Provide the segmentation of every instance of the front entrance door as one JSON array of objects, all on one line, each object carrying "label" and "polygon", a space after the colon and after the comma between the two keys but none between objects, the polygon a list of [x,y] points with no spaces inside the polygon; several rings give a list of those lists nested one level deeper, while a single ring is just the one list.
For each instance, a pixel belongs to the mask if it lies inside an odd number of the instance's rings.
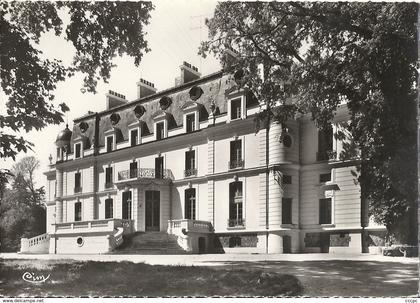
[{"label": "front entrance door", "polygon": [[146,191],[146,231],[159,231],[160,229],[160,192],[158,191]]}]

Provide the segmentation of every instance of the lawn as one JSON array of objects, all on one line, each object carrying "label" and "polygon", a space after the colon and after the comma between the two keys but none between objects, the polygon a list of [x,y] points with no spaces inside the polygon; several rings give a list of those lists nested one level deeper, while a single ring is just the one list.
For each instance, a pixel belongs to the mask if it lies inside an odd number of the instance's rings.
[{"label": "lawn", "polygon": [[[0,294],[4,296],[135,296],[139,297],[172,296],[296,296],[301,294],[302,288],[298,279],[292,275],[261,271],[263,270],[249,271],[238,268],[223,268],[201,267],[148,265],[143,263],[137,264],[129,262],[97,262],[91,261],[83,262],[67,260],[0,260]],[[26,282],[22,277],[26,271],[34,276],[50,276],[45,282],[37,283]]]}]

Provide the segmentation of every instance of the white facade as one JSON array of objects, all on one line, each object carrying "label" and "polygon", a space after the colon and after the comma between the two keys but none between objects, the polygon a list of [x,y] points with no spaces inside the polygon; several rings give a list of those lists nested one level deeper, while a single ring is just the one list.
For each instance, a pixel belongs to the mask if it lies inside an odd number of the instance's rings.
[{"label": "white facade", "polygon": [[[236,89],[231,77],[219,72],[99,113],[91,114],[75,120],[69,149],[46,173],[48,180],[47,232],[50,236],[50,253],[101,253],[111,251],[121,241],[115,237],[119,227],[125,233],[137,232],[164,231],[177,235],[179,244],[187,250],[213,252],[295,253],[300,252],[362,252],[362,235],[367,229],[367,212],[363,210],[360,198],[360,189],[351,173],[358,160],[346,161],[337,160],[343,146],[332,134],[348,119],[345,106],[340,108],[335,118],[326,150],[318,140],[318,129],[307,116],[286,122],[287,131],[279,124],[271,123],[268,133],[265,128],[255,132],[254,118],[260,107],[248,92]],[[75,159],[75,142],[84,144],[80,156]],[[205,238],[205,247],[199,247],[199,237]],[[106,146],[109,135],[113,137],[112,145]],[[162,122],[163,128],[160,134],[157,124]],[[370,230],[383,230],[379,225]],[[203,92],[196,99],[198,88]],[[130,134],[136,128],[138,136]],[[190,89],[195,88],[193,97]]]}]

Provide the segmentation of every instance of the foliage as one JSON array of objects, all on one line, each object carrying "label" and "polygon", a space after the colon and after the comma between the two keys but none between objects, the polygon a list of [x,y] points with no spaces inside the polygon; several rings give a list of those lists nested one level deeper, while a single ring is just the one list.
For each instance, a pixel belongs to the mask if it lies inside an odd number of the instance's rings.
[{"label": "foliage", "polygon": [[[138,66],[144,53],[149,50],[144,37],[144,26],[148,24],[153,6],[150,2],[15,2],[2,2],[0,4],[0,43],[2,48],[0,69],[1,77],[1,87],[8,99],[6,106],[7,112],[0,115],[0,157],[10,157],[14,159],[19,151],[27,152],[33,145],[22,137],[18,137],[15,133],[21,130],[29,131],[33,129],[39,130],[50,124],[58,124],[63,121],[63,112],[70,110],[62,100],[56,106],[54,92],[58,83],[71,76],[78,71],[84,74],[84,89],[93,93],[99,79],[106,81],[110,78],[113,57],[124,54],[134,57],[134,64]],[[75,52],[72,66],[64,66],[60,60],[43,58],[41,51],[37,49],[42,34],[51,31],[73,44]],[[62,16],[69,15],[69,19],[64,29]]]},{"label": "foliage", "polygon": [[39,161],[34,157],[25,157],[20,162],[16,163],[12,169],[13,173],[11,185],[11,189],[5,187],[3,196],[1,200],[0,211],[0,219],[1,251],[18,251],[21,237],[31,237],[45,233],[46,227],[46,210],[43,204],[45,197],[45,191],[43,187],[37,188],[33,178],[33,173],[39,166]]},{"label": "foliage", "polygon": [[[313,119],[320,128],[331,122],[338,107],[343,102],[347,103],[350,114],[350,122],[346,127],[355,141],[347,147],[357,146],[360,151],[361,167],[357,177],[362,189],[362,202],[369,201],[371,213],[377,222],[385,224],[390,232],[398,234],[402,242],[417,243],[416,202],[417,197],[416,162],[416,65],[417,55],[416,32],[417,3],[282,2],[224,2],[217,5],[213,18],[206,21],[209,29],[209,41],[203,42],[199,52],[203,55],[214,52],[225,65],[227,70],[240,70],[244,73],[243,82],[263,102],[269,105],[277,102],[284,105],[292,103],[297,107],[286,117],[279,117],[284,122],[298,112],[311,113]],[[232,49],[236,52],[234,64],[230,55]],[[267,111],[271,116],[276,117],[275,113]]]}]

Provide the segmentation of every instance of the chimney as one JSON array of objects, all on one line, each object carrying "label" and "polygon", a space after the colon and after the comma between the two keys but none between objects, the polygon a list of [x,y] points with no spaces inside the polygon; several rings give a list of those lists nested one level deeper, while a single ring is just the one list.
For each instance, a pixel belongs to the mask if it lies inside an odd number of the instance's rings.
[{"label": "chimney", "polygon": [[109,91],[106,95],[106,108],[107,110],[111,109],[120,105],[126,104],[128,102],[125,97],[124,95],[118,93],[111,90],[109,90]]},{"label": "chimney", "polygon": [[154,86],[154,84],[141,78],[139,82],[137,82],[137,98],[141,98],[149,96],[156,93],[157,89]]},{"label": "chimney", "polygon": [[180,68],[181,73],[180,77],[175,79],[175,86],[178,86],[195,80],[201,77],[201,73],[198,72],[198,68],[184,61]]}]

